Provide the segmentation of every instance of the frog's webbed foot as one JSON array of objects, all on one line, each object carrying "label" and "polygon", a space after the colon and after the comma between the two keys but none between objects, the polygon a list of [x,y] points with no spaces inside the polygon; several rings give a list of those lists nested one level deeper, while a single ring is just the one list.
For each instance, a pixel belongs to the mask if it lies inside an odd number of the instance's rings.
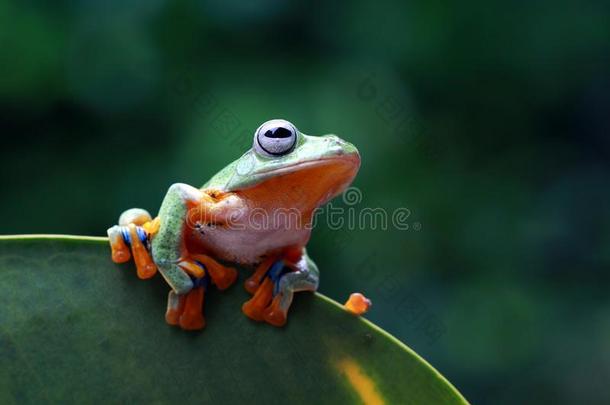
[{"label": "frog's webbed foot", "polygon": [[199,330],[204,328],[205,324],[205,320],[203,316],[203,307],[205,294],[209,285],[210,278],[205,266],[198,261],[191,258],[179,260],[177,266],[190,276],[192,287],[188,292],[180,294],[173,290],[169,292],[165,319],[168,324],[179,326],[185,330]]},{"label": "frog's webbed foot", "polygon": [[254,273],[244,282],[244,288],[254,296],[242,305],[242,312],[251,319],[258,321],[264,321],[264,312],[272,300],[274,289],[274,284],[269,275],[272,273],[277,273],[283,269],[284,265],[283,261],[275,255],[266,259],[256,268]]},{"label": "frog's webbed foot", "polygon": [[277,257],[269,257],[260,264],[257,267],[254,272],[245,282],[244,287],[249,293],[254,295],[257,291],[263,282],[270,268],[278,259]]},{"label": "frog's webbed foot", "polygon": [[288,311],[293,300],[294,292],[303,291],[313,291],[317,290],[319,279],[319,273],[317,267],[306,254],[304,250],[294,262],[290,254],[274,262],[263,276],[264,280],[251,299],[242,305],[242,310],[249,318],[259,321],[264,321],[275,326],[282,326],[286,323]]},{"label": "frog's webbed foot", "polygon": [[253,297],[242,305],[242,312],[250,318],[256,321],[264,321],[264,312],[273,298],[273,282],[268,278],[265,279],[256,291]]},{"label": "frog's webbed foot", "polygon": [[139,209],[131,209],[124,212],[119,219],[119,224],[108,229],[107,231],[112,252],[112,260],[117,263],[123,263],[128,261],[133,256],[139,278],[144,279],[152,277],[156,273],[157,268],[150,256],[150,238],[155,233],[158,228],[158,220],[153,220],[145,210]]},{"label": "frog's webbed foot", "polygon": [[194,254],[178,261],[175,265],[189,275],[192,285],[192,289],[185,293],[180,294],[173,290],[169,292],[167,309],[165,317],[167,323],[171,325],[176,325],[186,330],[198,330],[204,328],[205,322],[203,315],[204,298],[210,283],[215,284],[219,290],[224,290],[234,283],[237,278],[237,271],[233,268],[224,266],[217,262],[209,256]]},{"label": "frog's webbed foot", "polygon": [[176,294],[173,290],[169,292],[168,299],[167,309],[165,317],[167,324],[179,326],[185,330],[199,330],[205,328],[205,320],[203,316],[203,309],[205,290],[204,286],[195,287],[185,294]]},{"label": "frog's webbed foot", "polygon": [[284,325],[287,321],[287,315],[290,304],[283,304],[283,295],[278,294],[274,298],[270,306],[265,309],[263,316],[265,321],[270,324],[274,326],[280,327]]}]

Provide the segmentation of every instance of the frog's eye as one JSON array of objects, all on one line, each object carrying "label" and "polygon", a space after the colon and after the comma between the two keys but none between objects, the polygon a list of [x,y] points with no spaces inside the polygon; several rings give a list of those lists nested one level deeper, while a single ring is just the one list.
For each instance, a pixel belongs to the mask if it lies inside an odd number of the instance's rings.
[{"label": "frog's eye", "polygon": [[293,150],[296,143],[297,131],[293,124],[287,121],[279,119],[275,119],[266,122],[257,129],[254,139],[254,148],[259,154],[269,156],[280,156],[288,153]]}]

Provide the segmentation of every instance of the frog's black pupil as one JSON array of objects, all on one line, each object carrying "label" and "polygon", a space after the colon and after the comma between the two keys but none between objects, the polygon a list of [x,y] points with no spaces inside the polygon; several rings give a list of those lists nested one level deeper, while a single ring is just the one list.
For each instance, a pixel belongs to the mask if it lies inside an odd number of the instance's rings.
[{"label": "frog's black pupil", "polygon": [[287,128],[283,127],[277,127],[267,130],[264,134],[264,136],[270,138],[288,138],[292,135],[292,131]]}]

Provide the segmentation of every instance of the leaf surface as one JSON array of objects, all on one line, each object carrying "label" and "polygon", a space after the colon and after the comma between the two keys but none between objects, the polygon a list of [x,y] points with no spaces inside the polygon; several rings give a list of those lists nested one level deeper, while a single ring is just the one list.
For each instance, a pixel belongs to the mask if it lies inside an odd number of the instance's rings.
[{"label": "leaf surface", "polygon": [[132,265],[112,264],[106,238],[35,236],[0,237],[0,403],[81,402],[125,402],[274,403],[462,404],[467,402],[440,374],[406,346],[368,321],[348,314],[335,302],[319,294],[297,293],[286,327],[280,329],[250,321],[241,312],[241,304],[249,298],[242,286],[244,273],[233,287],[223,293],[211,287],[206,297],[206,328],[201,332],[186,332],[165,324],[164,315],[168,288],[159,276],[147,281],[138,280]]}]

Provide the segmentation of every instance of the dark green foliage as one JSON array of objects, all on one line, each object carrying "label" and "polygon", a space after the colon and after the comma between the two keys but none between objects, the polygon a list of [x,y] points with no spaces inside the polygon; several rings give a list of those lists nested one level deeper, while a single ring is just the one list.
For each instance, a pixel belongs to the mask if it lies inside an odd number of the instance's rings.
[{"label": "dark green foliage", "polygon": [[201,332],[188,332],[166,325],[163,318],[167,287],[160,277],[144,282],[137,280],[133,266],[111,263],[107,241],[101,240],[60,238],[0,239],[0,403],[38,403],[42,402],[87,403],[151,402],[156,403],[261,403],[269,404],[300,403],[360,403],[359,397],[340,366],[345,360],[356,364],[375,386],[377,394],[389,404],[460,404],[465,402],[450,384],[410,349],[368,322],[350,315],[328,298],[302,293],[295,301],[289,322],[283,329],[253,322],[241,314],[241,304],[249,297],[239,283],[224,293],[211,290],[206,299],[208,328]]}]

